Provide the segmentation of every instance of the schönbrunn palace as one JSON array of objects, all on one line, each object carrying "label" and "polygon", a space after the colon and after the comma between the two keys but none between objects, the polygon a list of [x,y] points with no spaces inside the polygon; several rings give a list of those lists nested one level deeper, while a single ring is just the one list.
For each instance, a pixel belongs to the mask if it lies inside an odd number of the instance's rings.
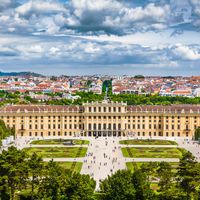
[{"label": "sch\u00f6nbrunn palace", "polygon": [[132,135],[139,136],[149,136],[178,137],[193,137],[196,127],[200,126],[200,105],[181,105],[159,106],[150,106],[146,105],[140,106],[129,106],[125,103],[121,102],[112,102],[105,100],[102,102],[97,102],[85,103],[81,106],[72,106],[74,105],[66,106],[44,105],[9,105],[0,108],[0,118],[4,121],[7,126],[15,128],[16,136],[28,136],[32,137],[47,136],[124,136]]}]

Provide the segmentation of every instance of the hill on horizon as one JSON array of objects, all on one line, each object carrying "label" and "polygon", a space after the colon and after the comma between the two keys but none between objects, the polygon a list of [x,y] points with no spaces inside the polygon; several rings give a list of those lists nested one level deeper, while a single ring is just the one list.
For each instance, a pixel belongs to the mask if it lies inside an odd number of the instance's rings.
[{"label": "hill on horizon", "polygon": [[41,77],[45,75],[37,74],[39,73],[29,72],[1,72],[0,70],[0,76],[31,76],[38,77],[42,76]]}]

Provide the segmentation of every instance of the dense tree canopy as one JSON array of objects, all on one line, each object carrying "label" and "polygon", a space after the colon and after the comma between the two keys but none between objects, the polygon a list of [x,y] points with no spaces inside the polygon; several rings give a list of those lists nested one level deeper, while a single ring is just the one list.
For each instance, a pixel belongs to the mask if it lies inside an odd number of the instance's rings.
[{"label": "dense tree canopy", "polygon": [[14,147],[9,147],[8,151],[3,150],[2,154],[0,154],[0,199],[5,200],[27,199],[41,200],[45,199],[52,200],[92,200],[94,195],[95,185],[95,181],[87,175],[82,175],[77,173],[73,173],[69,170],[66,170],[58,165],[58,164],[52,161],[47,164],[42,161],[41,157],[34,153],[33,155],[29,156],[22,150],[18,150]]},{"label": "dense tree canopy", "polygon": [[[51,93],[47,93],[45,94],[52,97],[52,99],[51,100],[47,100],[42,103],[44,103],[48,104],[63,105],[68,105],[72,104],[76,105],[80,105],[84,102],[90,101],[101,101],[104,99],[106,88],[108,88],[108,95],[110,100],[115,101],[121,102],[121,101],[125,102],[129,105],[160,105],[181,104],[200,104],[200,97],[189,98],[189,97],[174,96],[174,97],[170,96],[148,95],[126,94],[117,94],[117,95],[112,93],[112,80],[107,80],[103,82],[102,90],[102,94],[95,94],[91,92],[78,92],[73,95],[78,95],[82,98],[74,100],[68,99],[61,99],[57,100],[57,99],[53,97],[62,97],[62,92]],[[11,93],[4,91],[0,91],[0,98],[2,98],[0,105],[3,105],[11,103],[14,104],[22,104],[33,103],[35,104],[40,103],[39,101],[30,97],[28,92],[21,94],[19,92]],[[36,93],[41,95],[41,92]]]},{"label": "dense tree canopy", "polygon": [[3,139],[9,136],[13,135],[13,137],[15,133],[14,129],[7,127],[6,126],[3,120],[0,120],[0,147],[1,145],[2,139]]}]

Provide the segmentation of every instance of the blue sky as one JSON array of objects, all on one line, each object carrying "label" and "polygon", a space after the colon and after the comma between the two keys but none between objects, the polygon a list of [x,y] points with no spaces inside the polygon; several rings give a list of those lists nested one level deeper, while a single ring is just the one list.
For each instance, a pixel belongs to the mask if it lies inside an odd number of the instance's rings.
[{"label": "blue sky", "polygon": [[198,0],[61,0],[0,0],[0,71],[32,71],[41,73],[58,75],[63,74],[73,75],[96,74],[121,75],[125,74],[130,75],[140,74],[149,75],[200,75],[200,1]]}]

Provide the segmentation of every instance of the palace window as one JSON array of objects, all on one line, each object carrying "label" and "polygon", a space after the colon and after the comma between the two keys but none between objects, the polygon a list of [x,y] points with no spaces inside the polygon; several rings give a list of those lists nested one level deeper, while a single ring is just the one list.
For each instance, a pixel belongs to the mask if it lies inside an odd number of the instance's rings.
[{"label": "palace window", "polygon": [[151,124],[149,124],[149,129],[151,129]]},{"label": "palace window", "polygon": [[91,124],[88,125],[89,130],[91,130]]}]

